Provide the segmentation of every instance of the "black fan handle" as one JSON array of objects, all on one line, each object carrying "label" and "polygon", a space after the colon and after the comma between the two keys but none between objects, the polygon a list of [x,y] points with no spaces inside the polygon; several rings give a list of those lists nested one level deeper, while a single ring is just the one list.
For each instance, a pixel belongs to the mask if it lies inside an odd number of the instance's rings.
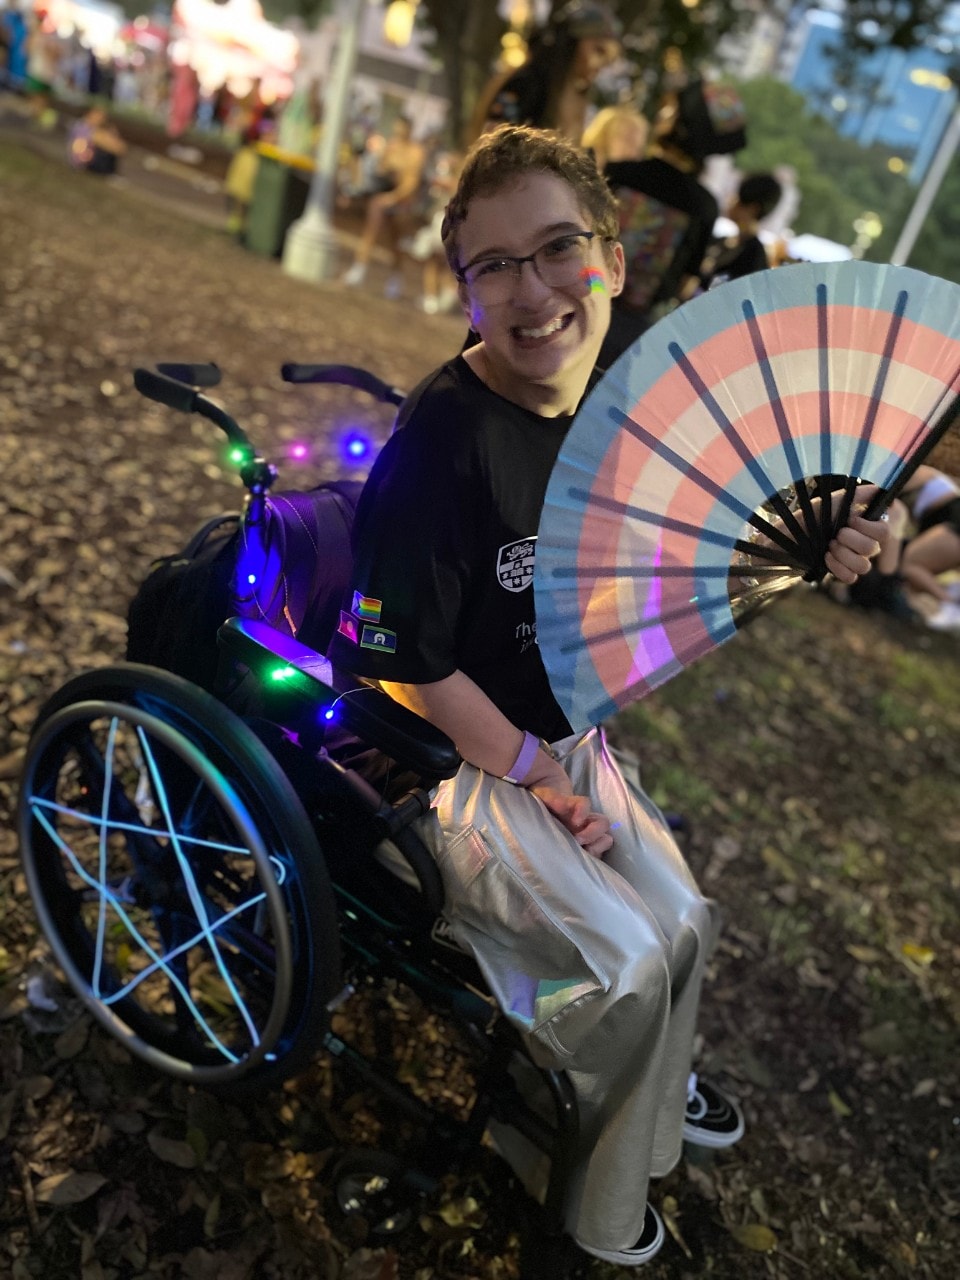
[{"label": "black fan handle", "polygon": [[960,395],[957,395],[943,412],[937,422],[911,456],[907,459],[889,488],[879,490],[867,506],[863,514],[866,519],[877,519],[901,493],[906,483],[923,463],[942,438],[946,431],[960,420]]}]

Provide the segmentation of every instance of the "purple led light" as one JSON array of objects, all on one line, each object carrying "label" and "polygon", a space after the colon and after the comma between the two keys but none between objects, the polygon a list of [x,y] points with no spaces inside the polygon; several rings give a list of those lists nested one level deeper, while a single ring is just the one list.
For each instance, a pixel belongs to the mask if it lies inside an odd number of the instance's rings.
[{"label": "purple led light", "polygon": [[296,443],[291,446],[290,451],[291,457],[298,461],[307,458],[309,451],[308,446],[303,443]]}]

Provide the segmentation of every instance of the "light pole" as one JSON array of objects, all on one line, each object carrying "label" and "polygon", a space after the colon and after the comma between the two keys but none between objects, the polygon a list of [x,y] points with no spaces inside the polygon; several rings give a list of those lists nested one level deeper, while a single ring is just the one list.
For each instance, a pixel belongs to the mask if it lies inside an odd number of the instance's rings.
[{"label": "light pole", "polygon": [[890,261],[895,265],[905,265],[912,251],[925,219],[936,196],[948,167],[960,144],[960,105],[957,105],[945,131],[892,253]]},{"label": "light pole", "polygon": [[336,57],[324,97],[323,128],[317,151],[314,173],[304,214],[290,226],[284,242],[282,266],[286,273],[297,278],[314,281],[330,278],[336,272],[338,244],[334,231],[333,216],[341,143],[364,18],[369,0],[340,0]]}]

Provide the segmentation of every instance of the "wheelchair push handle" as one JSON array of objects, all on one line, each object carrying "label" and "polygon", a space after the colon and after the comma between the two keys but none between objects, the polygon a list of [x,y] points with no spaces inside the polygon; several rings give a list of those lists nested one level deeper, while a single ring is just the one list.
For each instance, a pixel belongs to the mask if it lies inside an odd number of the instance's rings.
[{"label": "wheelchair push handle", "polygon": [[324,383],[349,386],[369,394],[376,400],[398,406],[403,402],[405,395],[401,390],[388,384],[367,370],[354,366],[338,364],[318,364],[286,363],[281,366],[281,375],[284,381],[295,384]]},{"label": "wheelchair push handle", "polygon": [[[255,451],[247,436],[233,418],[187,383],[164,372],[140,367],[134,370],[134,385],[141,395],[180,412],[197,414],[210,420],[223,430],[231,444],[242,450],[252,461]],[[175,367],[185,371],[216,370],[214,365],[184,365]],[[157,369],[171,368],[175,366],[165,365]],[[216,385],[209,382],[201,385]]]}]

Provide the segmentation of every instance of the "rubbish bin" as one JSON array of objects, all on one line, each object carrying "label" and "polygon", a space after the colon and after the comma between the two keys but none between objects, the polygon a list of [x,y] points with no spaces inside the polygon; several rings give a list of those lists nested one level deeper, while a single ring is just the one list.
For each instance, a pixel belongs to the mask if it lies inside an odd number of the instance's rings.
[{"label": "rubbish bin", "polygon": [[280,257],[288,228],[304,212],[314,166],[311,160],[298,154],[283,151],[269,144],[257,145],[259,163],[246,223],[245,244],[251,251],[270,257]]}]

